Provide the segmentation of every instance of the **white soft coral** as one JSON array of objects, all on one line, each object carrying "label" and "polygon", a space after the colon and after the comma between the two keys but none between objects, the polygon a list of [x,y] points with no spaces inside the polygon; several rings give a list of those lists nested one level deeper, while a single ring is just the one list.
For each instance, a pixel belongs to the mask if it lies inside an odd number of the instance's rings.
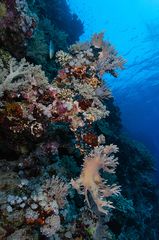
[{"label": "white soft coral", "polygon": [[30,86],[30,85],[39,86],[45,85],[45,87],[48,83],[48,81],[44,73],[41,68],[41,66],[35,65],[28,63],[25,59],[21,59],[21,60],[19,63],[16,59],[12,58],[11,58],[8,63],[8,65],[9,66],[5,67],[2,60],[0,58],[0,98],[4,93],[4,91],[18,91],[19,87]]},{"label": "white soft coral", "polygon": [[118,150],[118,149],[116,145],[110,144],[112,145],[96,147],[89,155],[85,157],[83,166],[82,171],[80,176],[77,180],[73,180],[71,181],[72,185],[80,194],[84,194],[86,200],[89,206],[88,194],[88,190],[89,191],[93,198],[93,199],[97,206],[99,211],[108,214],[108,208],[114,208],[113,204],[105,198],[109,197],[114,194],[117,195],[120,193],[120,186],[114,184],[110,186],[107,183],[100,175],[100,169],[103,169],[103,171],[111,173],[115,173],[115,170],[118,163],[118,159],[114,157],[114,152],[115,154]]}]

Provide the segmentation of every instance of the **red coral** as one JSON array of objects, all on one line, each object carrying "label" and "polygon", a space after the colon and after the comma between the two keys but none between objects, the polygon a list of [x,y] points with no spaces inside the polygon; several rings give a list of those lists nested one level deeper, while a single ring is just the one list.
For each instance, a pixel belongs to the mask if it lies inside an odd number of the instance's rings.
[{"label": "red coral", "polygon": [[93,147],[99,146],[98,145],[98,136],[94,135],[96,134],[90,133],[88,133],[83,136],[83,141],[87,143],[87,144],[92,146]]},{"label": "red coral", "polygon": [[91,106],[93,102],[93,100],[91,99],[83,99],[79,100],[79,107],[83,110],[85,111],[86,110],[90,107],[91,107]]},{"label": "red coral", "polygon": [[82,79],[86,77],[87,69],[87,67],[85,66],[79,66],[81,67],[77,67],[71,68],[71,72],[74,76]]}]

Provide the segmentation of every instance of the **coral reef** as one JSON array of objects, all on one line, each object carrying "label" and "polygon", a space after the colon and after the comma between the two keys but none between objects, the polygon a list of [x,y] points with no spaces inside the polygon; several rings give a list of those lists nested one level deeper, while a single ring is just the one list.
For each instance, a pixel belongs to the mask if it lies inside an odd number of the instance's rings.
[{"label": "coral reef", "polygon": [[[93,130],[92,125],[94,121],[99,120],[105,117],[109,114],[102,102],[104,95],[107,99],[110,94],[102,94],[102,98],[98,97],[94,91],[102,88],[107,91],[97,69],[99,54],[94,58],[96,51],[92,52],[92,48],[96,48],[91,41],[85,51],[86,45],[80,46],[81,49],[76,55],[73,49],[75,45],[70,49],[70,53],[57,52],[57,61],[63,68],[59,72],[53,83],[49,84],[43,72],[40,67],[29,64],[24,58],[19,62],[12,58],[4,65],[3,59],[1,59],[1,107],[0,111],[1,115],[1,124],[0,131],[3,144],[8,150],[9,155],[15,159],[12,171],[19,169],[18,173],[21,183],[15,186],[13,190],[7,197],[7,202],[4,203],[2,208],[4,212],[2,215],[9,213],[13,218],[19,208],[22,214],[21,224],[36,225],[40,225],[40,233],[49,237],[60,230],[60,224],[59,209],[63,209],[67,202],[65,198],[68,193],[68,186],[57,177],[52,176],[51,172],[58,174],[58,160],[55,167],[48,164],[50,155],[58,157],[59,149],[61,145],[60,132],[61,126],[57,133],[57,137],[53,134],[49,137],[50,126],[67,123],[72,135],[77,143],[74,147],[74,152],[77,147],[85,156],[95,147],[90,143],[92,137],[97,138],[95,150],[90,153],[87,161],[85,160],[84,176],[91,166],[89,162],[94,164],[95,179],[89,175],[86,177],[87,181],[82,177],[82,184],[86,187],[86,191],[90,192],[100,211],[104,211],[107,215],[109,211],[102,208],[105,206],[112,208],[114,204],[103,199],[119,192],[119,188],[113,183],[111,187],[99,176],[99,171],[102,167],[105,171],[114,173],[115,166],[117,165],[117,160],[112,158],[111,154],[117,151],[116,147],[112,145],[104,147],[100,146],[102,138],[94,135],[90,132]],[[87,125],[90,125],[90,131],[83,134]],[[86,89],[80,88],[86,79]],[[80,57],[82,53],[84,61],[81,62]],[[6,229],[8,222],[5,222],[4,229]],[[39,163],[44,169],[40,171]],[[17,229],[13,226],[11,232]],[[34,176],[35,180],[28,179]],[[102,47],[97,51],[102,52]],[[115,67],[110,64],[110,69]],[[86,148],[82,143],[84,140]],[[91,59],[88,53],[91,52]],[[35,181],[34,185],[31,181]]]},{"label": "coral reef", "polygon": [[[51,81],[52,77],[56,75],[58,69],[56,64],[54,60],[56,51],[61,50],[66,50],[69,45],[79,40],[79,36],[83,33],[83,26],[81,22],[76,15],[70,12],[69,6],[65,0],[51,0],[44,1],[38,0],[36,1],[29,1],[29,6],[33,13],[34,11],[39,18],[39,20],[36,29],[35,34],[28,40],[26,52],[26,58],[31,61],[37,64],[41,64],[47,75]],[[52,56],[50,59],[50,41],[52,44]]]},{"label": "coral reef", "polygon": [[[76,15],[71,13],[68,5],[65,0],[61,1],[58,0],[49,2],[49,1],[14,0],[16,1],[2,0],[0,4],[0,42],[1,48],[8,51],[13,56],[19,59],[24,58],[35,64],[41,64],[46,73],[47,76],[51,78],[56,75],[57,71],[57,67],[54,60],[54,56],[55,52],[61,49],[65,50],[68,46],[78,40],[79,40],[79,36],[83,33],[83,26],[81,22]],[[49,58],[49,50],[50,42],[52,42],[53,49],[51,58]],[[12,39],[12,44],[10,44],[10,39]],[[70,26],[72,26],[71,30],[70,32]],[[61,16],[63,20],[61,22]],[[74,32],[72,31],[74,28]]]},{"label": "coral reef", "polygon": [[[144,147],[130,140],[122,134],[119,109],[114,105],[111,93],[102,78],[104,73],[117,77],[118,69],[122,69],[124,61],[117,53],[108,42],[103,40],[103,33],[95,34],[90,42],[73,44],[66,51],[62,50],[56,52],[55,56],[58,69],[57,76],[50,82],[40,66],[32,64],[23,58],[19,61],[2,50],[0,52],[0,173],[0,239],[54,239],[95,240],[112,239],[116,240],[127,239],[142,239],[144,235],[149,239],[158,240],[158,205],[156,188],[152,181],[150,174],[154,170],[151,157]],[[39,33],[47,46],[45,34],[37,31],[30,41],[36,45]],[[15,11],[25,12],[26,5],[21,6],[22,1],[15,1],[20,7]],[[44,62],[40,55],[43,50],[37,49],[39,61]],[[34,5],[34,1],[29,1],[29,8]]]}]

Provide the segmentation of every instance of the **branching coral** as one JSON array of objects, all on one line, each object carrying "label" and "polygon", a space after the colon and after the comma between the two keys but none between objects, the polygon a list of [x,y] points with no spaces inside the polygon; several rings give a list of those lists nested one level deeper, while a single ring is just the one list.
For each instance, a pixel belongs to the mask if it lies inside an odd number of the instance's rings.
[{"label": "branching coral", "polygon": [[88,196],[88,192],[92,195],[93,199],[97,205],[99,211],[108,214],[108,208],[114,208],[113,203],[110,201],[105,199],[107,198],[114,194],[114,195],[118,195],[120,192],[120,186],[114,184],[110,186],[108,184],[100,175],[100,170],[103,169],[103,171],[113,174],[118,163],[117,158],[114,157],[114,152],[115,154],[118,150],[118,149],[116,145],[110,144],[112,145],[106,146],[102,146],[94,148],[91,153],[87,156],[85,157],[82,171],[80,177],[76,180],[72,180],[72,186],[76,189],[77,189],[79,193],[84,194],[87,202],[89,204]]},{"label": "branching coral", "polygon": [[58,204],[58,205],[60,208],[64,207],[64,206],[66,202],[66,198],[68,191],[68,185],[66,184],[60,179],[56,176],[54,176],[49,180],[45,182],[47,183],[44,183],[42,187],[43,191],[48,192],[49,194],[50,199],[55,199]]},{"label": "branching coral", "polygon": [[65,52],[61,50],[57,52],[56,55],[56,62],[60,64],[61,66],[65,66],[65,65],[68,61],[72,60],[72,56],[67,53],[65,53]]},{"label": "branching coral", "polygon": [[[82,65],[89,66],[94,70],[96,74],[102,75],[106,72],[111,74],[114,76],[118,75],[115,71],[117,68],[121,69],[123,68],[124,60],[120,57],[119,57],[117,53],[114,49],[109,42],[104,41],[104,35],[105,34],[101,33],[100,34],[96,34],[93,36],[91,41],[86,43],[81,44],[74,44],[74,45],[70,47],[69,52],[73,55],[73,59],[69,58],[62,58],[62,62],[60,57],[60,59],[59,59],[63,66],[66,65],[64,66],[78,67]],[[57,56],[62,56],[65,54],[60,51],[60,54],[58,51]]]},{"label": "branching coral", "polygon": [[47,80],[40,66],[35,66],[31,64],[30,64],[24,59],[23,59],[19,62],[12,58],[8,63],[8,69],[4,67],[3,63],[1,60],[0,69],[1,67],[0,92],[0,96],[2,96],[6,90],[9,91],[18,91],[18,88],[22,86],[26,86],[28,84],[34,84],[38,85],[47,84]]},{"label": "branching coral", "polygon": [[[104,36],[102,32],[101,34],[95,34],[90,42],[84,43],[78,43],[71,46],[68,53],[62,51],[56,52],[56,60],[62,68],[62,70],[58,72],[58,76],[55,80],[54,86],[60,88],[63,93],[63,89],[71,89],[73,93],[72,98],[76,100],[81,111],[79,111],[83,116],[81,120],[86,121],[90,123],[103,118],[109,115],[109,111],[107,111],[106,107],[101,100],[111,97],[111,94],[107,87],[103,83],[101,77],[102,73],[110,73],[115,75],[115,68],[122,68],[124,61],[119,57],[116,52],[111,45],[103,40]],[[65,101],[68,99],[64,97]]]}]

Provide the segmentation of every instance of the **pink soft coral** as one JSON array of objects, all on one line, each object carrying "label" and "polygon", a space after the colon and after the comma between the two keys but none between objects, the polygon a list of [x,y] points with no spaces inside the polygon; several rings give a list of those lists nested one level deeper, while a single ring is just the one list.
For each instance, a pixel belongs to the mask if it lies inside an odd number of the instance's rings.
[{"label": "pink soft coral", "polygon": [[88,194],[88,190],[89,191],[93,198],[97,206],[99,211],[108,214],[108,208],[114,208],[113,204],[105,198],[109,197],[114,194],[117,195],[120,193],[120,186],[114,184],[110,186],[107,183],[100,175],[100,169],[102,169],[106,172],[111,173],[115,173],[115,169],[118,163],[118,159],[114,157],[114,152],[115,154],[118,150],[118,149],[116,145],[110,144],[112,145],[96,147],[89,155],[85,157],[82,171],[80,176],[77,180],[73,180],[71,181],[72,185],[80,194],[84,194],[86,200],[89,206]]}]

